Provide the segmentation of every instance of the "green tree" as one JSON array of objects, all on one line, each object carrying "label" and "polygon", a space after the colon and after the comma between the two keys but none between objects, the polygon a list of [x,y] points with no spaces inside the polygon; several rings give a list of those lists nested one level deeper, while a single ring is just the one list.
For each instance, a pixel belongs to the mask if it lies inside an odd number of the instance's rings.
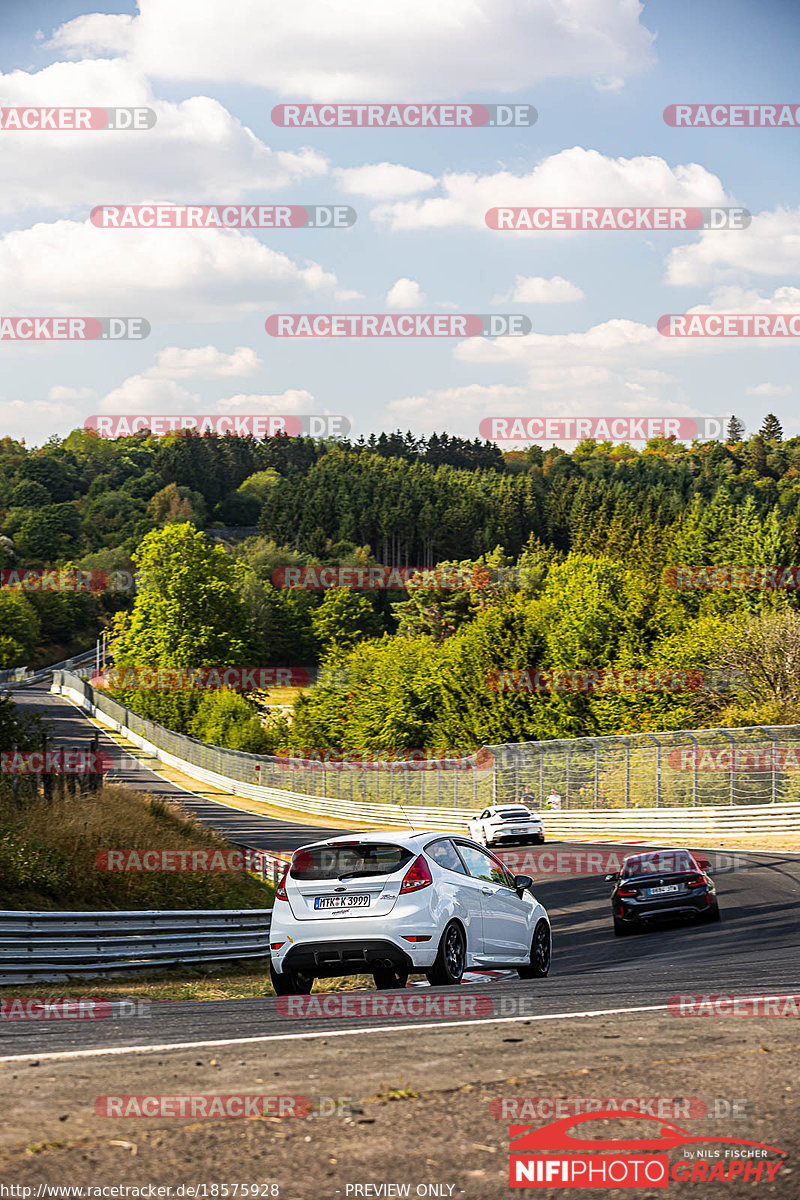
[{"label": "green tree", "polygon": [[313,632],[322,646],[349,649],[361,640],[378,637],[382,633],[380,618],[367,597],[349,588],[334,588],[326,591],[323,601],[313,613],[311,620]]},{"label": "green tree", "polygon": [[743,440],[745,429],[744,423],[738,419],[735,415],[732,415],[728,423],[726,433],[726,440],[728,444],[736,444]]},{"label": "green tree", "polygon": [[275,741],[264,728],[255,710],[244,697],[233,691],[224,689],[207,692],[202,695],[188,725],[188,731],[191,736],[207,743],[249,753],[263,754],[274,753]]},{"label": "green tree", "polygon": [[40,623],[34,608],[26,595],[20,591],[5,589],[0,591],[0,669],[26,665],[34,654],[40,635]]},{"label": "green tree", "polygon": [[147,507],[147,514],[155,522],[160,525],[190,521],[201,525],[205,523],[205,505],[201,495],[187,487],[171,483],[151,497]]},{"label": "green tree", "polygon": [[782,427],[777,417],[773,413],[768,413],[764,420],[759,433],[763,440],[781,442],[783,439],[783,432]]},{"label": "green tree", "polygon": [[222,547],[213,545],[189,523],[168,525],[147,535],[131,557],[139,570],[139,588],[129,620],[124,613],[117,621],[118,634],[117,659],[120,664],[145,669],[245,665],[249,645],[246,629],[246,610],[240,589],[245,569],[229,557]]}]

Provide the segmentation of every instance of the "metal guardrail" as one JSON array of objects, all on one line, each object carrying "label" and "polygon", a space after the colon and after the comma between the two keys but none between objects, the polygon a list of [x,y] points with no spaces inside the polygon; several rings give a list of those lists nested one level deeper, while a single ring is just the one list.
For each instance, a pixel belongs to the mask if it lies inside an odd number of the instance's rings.
[{"label": "metal guardrail", "polygon": [[268,957],[271,909],[233,910],[84,912],[0,911],[0,985],[64,980],[75,976],[92,977],[143,968],[157,969],[191,963],[221,962]]},{"label": "metal guardrail", "polygon": [[7,687],[21,687],[28,686],[41,682],[51,675],[60,670],[80,674],[85,668],[89,668],[96,658],[96,650],[93,648],[55,664],[28,672],[14,679],[10,678],[4,679],[3,675],[11,676],[14,672],[6,672],[0,673],[0,685]]}]

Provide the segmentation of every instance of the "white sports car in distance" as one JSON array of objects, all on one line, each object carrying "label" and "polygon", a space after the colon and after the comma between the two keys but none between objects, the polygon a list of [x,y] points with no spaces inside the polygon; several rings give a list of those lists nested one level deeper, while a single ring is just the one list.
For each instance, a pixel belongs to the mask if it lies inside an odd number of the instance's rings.
[{"label": "white sports car in distance", "polygon": [[531,877],[511,874],[497,857],[464,836],[432,831],[407,834],[394,832],[347,835],[297,849],[277,889],[270,927],[271,976],[276,995],[308,994],[315,978],[371,973],[378,989],[404,987],[410,973],[425,973],[431,985],[458,985],[466,968],[514,968],[522,979],[547,976],[550,967],[551,931],[547,912],[533,894]]},{"label": "white sports car in distance", "polygon": [[470,837],[488,847],[520,843],[543,843],[545,839],[541,818],[534,814],[523,804],[508,804],[487,807],[475,818],[468,825]]}]

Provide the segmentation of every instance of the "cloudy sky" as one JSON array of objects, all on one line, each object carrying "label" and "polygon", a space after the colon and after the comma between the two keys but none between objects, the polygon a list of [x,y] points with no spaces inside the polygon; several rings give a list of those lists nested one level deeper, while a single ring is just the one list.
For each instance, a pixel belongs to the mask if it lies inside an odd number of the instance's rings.
[{"label": "cloudy sky", "polygon": [[[693,311],[800,312],[800,247],[797,128],[672,128],[661,114],[672,103],[800,103],[797,71],[800,13],[794,0],[448,0],[292,0],[141,0],[141,4],[109,3],[99,12],[77,0],[4,0],[0,12],[0,106],[147,106],[158,115],[149,131],[0,131],[0,316],[144,316],[153,330],[145,341],[50,344],[0,341],[0,432],[36,444],[79,425],[92,413],[342,413],[357,434],[397,428],[477,436],[480,419],[497,415],[740,416],[751,430],[773,409],[789,434],[799,434],[797,341],[666,339],[655,330],[660,314]],[[487,228],[483,214],[494,205],[744,205],[754,216],[747,230],[695,232],[498,232]],[[532,103],[539,119],[531,128],[290,129],[274,125],[270,111],[280,102],[399,102]],[[524,338],[276,340],[263,329],[270,313],[524,313],[533,331]],[[88,220],[96,204],[348,204],[359,216],[350,229],[99,229]]]}]

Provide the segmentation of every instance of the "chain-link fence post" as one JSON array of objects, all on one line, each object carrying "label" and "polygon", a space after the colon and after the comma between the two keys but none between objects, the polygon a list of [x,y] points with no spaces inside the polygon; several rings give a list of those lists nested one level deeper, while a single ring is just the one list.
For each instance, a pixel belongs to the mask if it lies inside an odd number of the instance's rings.
[{"label": "chain-link fence post", "polygon": [[692,794],[692,804],[695,808],[698,802],[697,797],[698,776],[699,764],[699,743],[697,738],[687,732],[685,736],[692,742],[693,748]]},{"label": "chain-link fence post", "polygon": [[719,730],[731,743],[730,787],[730,804],[735,805],[736,751],[736,743],[735,736],[723,729]]},{"label": "chain-link fence post", "polygon": [[777,773],[778,741],[777,737],[769,728],[763,727],[759,727],[770,739],[771,744],[770,748],[771,768],[771,804],[776,803],[777,797]]}]

